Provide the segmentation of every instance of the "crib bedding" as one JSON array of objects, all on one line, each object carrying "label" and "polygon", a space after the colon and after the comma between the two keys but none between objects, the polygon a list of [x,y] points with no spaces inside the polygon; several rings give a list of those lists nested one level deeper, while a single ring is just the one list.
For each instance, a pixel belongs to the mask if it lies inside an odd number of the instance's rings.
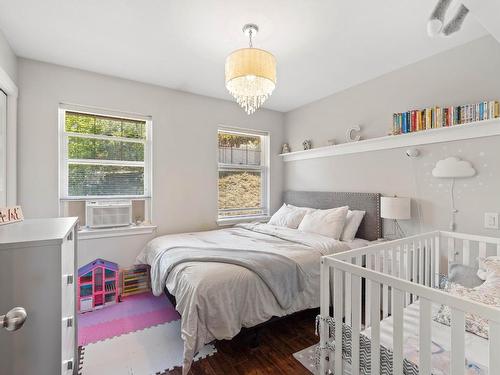
[{"label": "crib bedding", "polygon": [[[297,263],[306,276],[303,290],[298,294],[289,307],[283,308],[264,281],[254,272],[240,265],[216,262],[205,262],[189,261],[180,263],[173,267],[165,278],[165,286],[176,299],[177,304],[176,308],[182,316],[181,333],[184,343],[184,359],[183,374],[188,372],[194,354],[206,344],[214,340],[231,339],[244,327],[251,327],[264,322],[275,316],[284,316],[298,311],[319,307],[320,261],[321,256],[368,245],[369,241],[357,240],[350,242],[337,241],[320,235],[301,232],[295,229],[284,228],[263,224],[245,224],[232,228],[196,233],[162,236],[157,246],[174,241],[179,247],[183,242],[185,250],[189,252],[193,239],[198,243],[202,241],[223,248],[231,246],[241,249],[262,249],[282,255]],[[153,256],[148,257],[148,249],[137,258],[140,262],[149,264],[154,268],[162,269],[161,259],[157,259]],[[163,278],[153,276],[152,283],[161,283]]]},{"label": "crib bedding", "polygon": [[[435,375],[450,374],[451,345],[450,339],[451,335],[451,327],[432,320],[432,373]],[[468,332],[465,332],[465,374],[472,375],[484,375],[488,373],[488,340]],[[419,330],[419,302],[417,301],[404,309],[404,355],[407,360],[418,366]],[[380,341],[383,346],[392,351],[392,340],[393,320],[391,316],[381,321],[380,328]],[[438,310],[440,306],[436,304],[432,304],[432,311],[433,317]],[[372,329],[368,328],[362,332],[366,336],[370,337]]]}]

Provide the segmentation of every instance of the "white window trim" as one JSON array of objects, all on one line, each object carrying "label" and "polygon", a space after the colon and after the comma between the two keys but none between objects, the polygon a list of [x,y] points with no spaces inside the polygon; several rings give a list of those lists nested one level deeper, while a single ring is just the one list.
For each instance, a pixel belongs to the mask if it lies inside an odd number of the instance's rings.
[{"label": "white window trim", "polygon": [[217,225],[220,226],[231,226],[235,224],[249,222],[265,222],[269,221],[270,217],[269,215],[251,215],[247,216],[232,217],[224,218],[219,218],[217,221]]},{"label": "white window trim", "polygon": [[[224,217],[219,217],[219,210],[217,204],[217,224],[220,226],[227,226],[242,222],[261,221],[266,221],[269,219],[270,201],[270,142],[271,132],[256,130],[245,128],[231,127],[223,125],[219,125],[217,129],[217,203],[219,194],[218,183],[220,169],[233,170],[250,170],[261,171],[262,180],[261,187],[261,207],[265,213],[256,215],[243,215]],[[248,166],[228,164],[218,163],[218,135],[219,131],[241,135],[256,136],[261,136],[261,166]]]},{"label": "white window trim", "polygon": [[[152,222],[153,168],[152,161],[153,149],[153,134],[152,117],[139,114],[123,112],[95,107],[90,107],[74,104],[60,103],[58,111],[59,159],[58,177],[59,205],[60,214],[63,216],[67,209],[67,201],[74,201],[128,199],[145,200],[144,209],[145,223],[140,225],[132,225],[127,227],[105,228],[94,229],[88,228],[81,228],[79,231],[79,239],[83,240],[153,233],[157,227],[150,222]],[[65,127],[65,114],[67,111],[102,116],[114,117],[133,120],[146,121],[146,141],[126,139],[126,141],[131,142],[144,143],[144,162],[137,162],[144,167],[144,195],[98,196],[69,196],[67,192],[68,185],[67,176],[67,147]],[[82,160],[82,163],[89,162],[93,164],[112,165],[124,165],[120,161]],[[88,138],[105,139],[109,139],[109,136],[93,135],[85,135],[77,133],[72,133],[71,136],[84,136]],[[113,137],[113,140],[120,140],[122,137]],[[126,165],[132,165],[133,162],[126,162]]]},{"label": "white window trim", "polygon": [[125,227],[105,228],[97,229],[81,228],[78,233],[78,240],[86,240],[103,238],[116,237],[128,236],[133,235],[146,235],[151,234],[157,230],[157,226],[144,224],[145,225],[133,225]]},{"label": "white window trim", "polygon": [[[59,108],[59,196],[61,201],[68,200],[110,199],[139,198],[150,199],[152,196],[152,120],[151,116],[147,116],[96,108],[60,103]],[[135,140],[125,139],[127,142],[144,143],[144,162],[127,162],[112,160],[76,160],[68,161],[67,137],[72,136],[107,140],[111,139],[120,141],[121,137],[112,137],[100,135],[88,135],[77,133],[67,133],[65,130],[65,116],[66,112],[75,112],[93,115],[114,117],[133,120],[146,121],[146,140]],[[69,196],[68,191],[68,170],[67,165],[72,163],[87,164],[112,165],[144,166],[144,194],[126,196],[122,195],[102,196]]]}]

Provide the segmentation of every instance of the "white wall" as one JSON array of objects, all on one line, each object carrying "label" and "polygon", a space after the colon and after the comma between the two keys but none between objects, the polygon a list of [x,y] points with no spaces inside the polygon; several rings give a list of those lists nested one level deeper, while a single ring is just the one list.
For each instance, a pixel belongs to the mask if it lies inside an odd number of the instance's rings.
[{"label": "white wall", "polygon": [[4,70],[14,82],[17,82],[17,58],[10,46],[1,30],[0,31],[0,68]]},{"label": "white wall", "polygon": [[[340,143],[345,142],[345,132],[349,127],[362,124],[364,139],[387,135],[392,127],[392,113],[436,105],[444,106],[471,103],[487,99],[500,99],[500,44],[492,37],[485,37],[315,102],[288,113],[285,117],[286,137],[293,150],[300,150],[303,139],[312,139],[314,147],[327,145],[327,140],[334,138]],[[500,212],[500,172],[498,168],[500,136],[486,139],[457,142],[421,147],[422,157],[411,162],[400,149],[285,163],[285,189],[298,190],[351,191],[378,192],[389,195],[411,196],[421,204],[424,226],[417,219],[403,224],[410,233],[433,228],[447,229],[449,221],[449,183],[433,179],[430,175],[434,163],[443,157],[455,155],[472,161],[479,173],[476,178],[460,181],[456,185],[458,213],[457,218],[457,230],[499,236],[499,232],[482,229],[484,212]]]},{"label": "white wall", "polygon": [[[283,138],[283,114],[274,111],[260,110],[248,117],[233,101],[225,101],[64,67],[23,59],[19,59],[19,169],[18,188],[19,200],[27,217],[43,217],[58,216],[58,135],[57,108],[61,102],[106,108],[120,111],[140,113],[153,116],[153,171],[153,222],[158,226],[158,234],[211,229],[216,226],[217,208],[217,126],[222,125],[271,131],[271,209],[276,209],[281,203],[283,176],[282,162],[278,155]],[[131,263],[149,236],[132,237],[80,241],[80,263],[98,256],[127,265]]]}]

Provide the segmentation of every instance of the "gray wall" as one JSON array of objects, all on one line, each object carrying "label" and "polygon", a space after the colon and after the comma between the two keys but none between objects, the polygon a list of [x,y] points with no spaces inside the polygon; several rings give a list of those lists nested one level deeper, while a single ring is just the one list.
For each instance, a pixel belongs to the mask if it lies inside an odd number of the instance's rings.
[{"label": "gray wall", "polygon": [[4,70],[10,77],[14,82],[17,82],[17,58],[10,46],[1,30],[0,31],[0,68]]},{"label": "gray wall", "polygon": [[[460,211],[457,216],[457,230],[498,236],[500,232],[483,229],[483,212],[500,212],[500,173],[498,168],[500,136],[487,139],[463,141],[420,147],[423,156],[413,161],[405,156],[404,149],[399,149],[285,163],[285,188],[290,189],[380,192],[387,195],[396,194],[415,198],[414,213],[416,219],[402,224],[410,233],[433,228],[448,229],[449,220],[449,182],[432,179],[430,172],[436,161],[447,156],[457,156],[471,161],[479,172],[477,177],[460,181],[456,184],[457,206]],[[349,127],[361,124],[364,139],[387,135],[392,126],[392,113],[435,105],[445,106],[476,102],[485,99],[500,99],[500,45],[492,37],[485,37],[432,57],[292,111],[285,115],[286,137],[293,150],[300,150],[303,139],[312,139],[314,147],[327,145],[327,140],[334,138],[339,143],[345,142],[345,132]],[[424,221],[417,219],[418,206]]]},{"label": "gray wall", "polygon": [[[260,110],[250,117],[232,101],[219,100],[126,80],[20,58],[19,63],[19,168],[18,187],[19,201],[27,217],[41,217],[58,216],[58,106],[60,102],[100,107],[114,110],[153,115],[153,222],[158,226],[158,234],[209,229],[216,227],[217,209],[217,128],[219,124],[244,128],[266,130],[271,132],[271,209],[275,209],[280,205],[283,186],[283,164],[278,154],[283,138],[283,114],[267,110]],[[122,263],[130,263],[148,238],[144,235],[144,239],[131,239],[83,240],[79,259],[89,259],[95,255]]]}]

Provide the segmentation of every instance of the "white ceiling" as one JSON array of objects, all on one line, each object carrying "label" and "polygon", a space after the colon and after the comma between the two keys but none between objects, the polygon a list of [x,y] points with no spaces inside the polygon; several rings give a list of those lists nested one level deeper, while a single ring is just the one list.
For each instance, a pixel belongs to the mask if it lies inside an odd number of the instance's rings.
[{"label": "white ceiling", "polygon": [[431,39],[426,36],[426,22],[436,0],[181,0],[0,0],[0,26],[16,54],[20,56],[159,85],[204,95],[231,100],[224,86],[224,61],[228,53],[247,44],[245,37],[240,31],[243,24],[250,22],[257,23],[261,29],[254,42],[254,46],[269,50],[276,56],[278,63],[278,86],[265,107],[281,111],[287,111],[479,37],[487,33],[472,16],[468,18],[462,31],[449,39],[439,38]]}]

